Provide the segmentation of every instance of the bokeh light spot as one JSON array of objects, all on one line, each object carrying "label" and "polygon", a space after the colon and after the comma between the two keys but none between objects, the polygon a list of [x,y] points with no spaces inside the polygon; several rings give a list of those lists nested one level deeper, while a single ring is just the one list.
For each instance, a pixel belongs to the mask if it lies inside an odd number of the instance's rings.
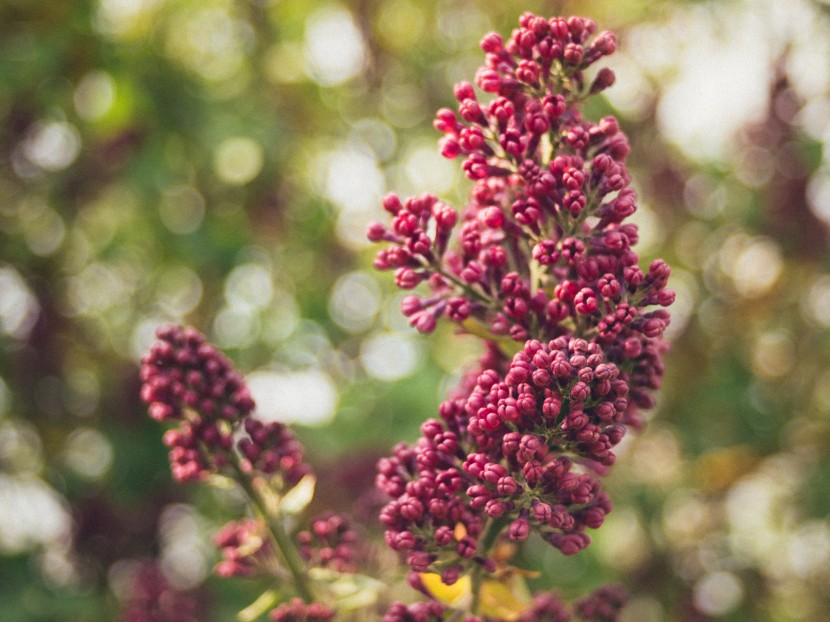
[{"label": "bokeh light spot", "polygon": [[87,121],[93,121],[99,119],[107,114],[115,103],[116,85],[112,77],[106,71],[92,71],[83,76],[76,86],[73,95],[74,106],[78,116]]},{"label": "bokeh light spot", "polygon": [[21,207],[20,214],[21,226],[24,237],[29,248],[37,256],[49,256],[56,252],[61,246],[64,240],[66,232],[66,227],[62,218],[56,211],[44,203],[35,200],[26,202]]},{"label": "bokeh light spot", "polygon": [[107,438],[99,431],[93,428],[81,428],[74,431],[67,437],[63,453],[63,457],[67,466],[82,477],[93,480],[102,478],[108,471],[113,461],[113,449]]},{"label": "bokeh light spot", "polygon": [[213,329],[216,344],[223,348],[243,348],[252,345],[259,334],[260,326],[259,318],[254,315],[254,309],[250,307],[223,307],[214,318]]},{"label": "bokeh light spot", "polygon": [[35,297],[18,272],[13,268],[0,266],[0,329],[7,335],[16,339],[23,340],[27,338],[37,319],[40,309]]},{"label": "bokeh light spot", "polygon": [[64,169],[73,163],[80,153],[81,145],[80,135],[74,126],[64,121],[42,121],[35,124],[22,144],[22,152],[29,162],[46,171],[58,171]]},{"label": "bokeh light spot", "polygon": [[703,613],[712,616],[719,616],[727,614],[739,605],[744,595],[744,587],[740,579],[733,573],[725,571],[709,572],[696,582],[693,591],[693,601],[696,608]]},{"label": "bokeh light spot", "polygon": [[823,327],[830,327],[830,275],[824,274],[815,279],[811,286],[807,288],[802,300],[802,307],[807,318],[814,321]]},{"label": "bokeh light spot", "polygon": [[28,422],[13,418],[9,418],[0,425],[0,462],[7,468],[18,473],[36,473],[43,467],[42,441],[36,429]]},{"label": "bokeh light spot", "polygon": [[332,289],[328,306],[329,314],[334,322],[343,329],[353,333],[363,332],[370,328],[376,316],[380,306],[381,296],[380,288],[372,277],[365,272],[359,271],[345,274],[338,279]]},{"label": "bokeh light spot", "polygon": [[303,68],[303,55],[302,44],[295,42],[281,42],[273,45],[266,52],[263,59],[263,66],[265,74],[269,81],[276,84],[287,84],[299,82],[305,79],[305,74]]},{"label": "bokeh light spot", "polygon": [[743,233],[733,235],[724,242],[719,255],[721,269],[730,276],[735,290],[739,295],[749,298],[759,297],[769,292],[778,279],[784,267],[782,253],[776,240],[763,236],[751,237]]},{"label": "bokeh light spot", "polygon": [[373,118],[364,118],[354,123],[350,138],[354,142],[362,142],[370,147],[378,160],[385,161],[393,156],[397,147],[397,139],[394,131],[389,124],[381,119]]},{"label": "bokeh light spot", "polygon": [[202,281],[194,271],[186,266],[174,266],[164,271],[158,280],[157,289],[157,303],[163,312],[175,318],[182,317],[192,311],[199,303],[203,294]]},{"label": "bokeh light spot", "polygon": [[753,372],[762,377],[769,379],[779,378],[787,374],[793,367],[796,361],[796,348],[789,334],[783,331],[774,331],[762,335],[754,342],[752,357],[752,364]]},{"label": "bokeh light spot", "polygon": [[100,0],[98,10],[95,17],[95,25],[98,30],[115,38],[122,38],[127,39],[137,37],[150,27],[157,8],[162,4],[165,0]]},{"label": "bokeh light spot", "polygon": [[225,296],[228,303],[232,308],[259,310],[269,306],[274,294],[274,288],[270,271],[265,267],[256,263],[246,263],[234,268],[229,275],[225,284]]},{"label": "bokeh light spot", "polygon": [[414,373],[418,368],[422,360],[420,343],[415,341],[410,335],[391,333],[380,333],[365,339],[361,345],[360,358],[362,365],[370,376],[383,381],[395,381],[406,377]]},{"label": "bokeh light spot", "polygon": [[165,226],[173,233],[183,235],[195,232],[202,224],[205,214],[205,202],[201,194],[193,186],[182,185],[170,188],[165,191],[159,204],[160,217]]},{"label": "bokeh light spot", "polygon": [[260,144],[252,139],[245,137],[233,137],[225,140],[216,149],[213,162],[215,172],[221,180],[230,185],[243,185],[255,179],[262,169],[264,162],[264,153]]},{"label": "bokeh light spot", "polygon": [[607,566],[617,570],[632,571],[645,563],[650,555],[650,545],[638,513],[632,507],[615,508],[613,513],[608,516],[602,526],[602,531],[597,533],[598,555]]}]

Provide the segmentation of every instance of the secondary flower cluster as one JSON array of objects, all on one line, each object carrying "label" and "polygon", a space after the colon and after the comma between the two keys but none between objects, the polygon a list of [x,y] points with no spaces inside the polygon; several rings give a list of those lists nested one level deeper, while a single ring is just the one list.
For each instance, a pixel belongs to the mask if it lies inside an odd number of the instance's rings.
[{"label": "secondary flower cluster", "polygon": [[254,403],[241,376],[235,372],[226,357],[207,342],[198,330],[168,325],[157,331],[158,341],[142,361],[141,374],[142,382],[141,397],[149,406],[149,415],[159,421],[173,420],[179,423],[179,427],[169,430],[164,437],[164,443],[171,448],[170,459],[173,476],[180,481],[198,480],[211,472],[220,471],[230,463],[234,428],[253,411]]},{"label": "secondary flower cluster", "polygon": [[[418,442],[394,447],[393,455],[378,462],[377,487],[392,498],[381,513],[389,546],[404,553],[413,572],[440,572],[444,583],[452,585],[472,562],[492,571],[496,563],[487,556],[499,532],[518,542],[534,531],[565,554],[576,553],[590,543],[585,529],[599,527],[612,507],[597,478],[616,460],[614,449],[630,426],[642,425],[641,409],[650,408],[663,373],[664,333],[670,318],[664,308],[675,300],[667,286],[670,269],[658,259],[644,272],[633,249],[638,240],[637,226],[624,220],[636,211],[636,196],[625,164],[629,142],[612,116],[593,122],[582,117],[582,102],[615,82],[612,70],[600,69],[589,82],[585,73],[592,64],[617,49],[614,34],[597,32],[593,20],[578,17],[545,19],[526,12],[507,42],[493,32],[480,41],[486,59],[472,83],[456,85],[457,111],[439,109],[434,125],[443,135],[439,143],[444,157],[463,158],[463,172],[474,182],[470,199],[461,214],[430,193],[404,200],[392,193],[382,201],[392,223],[369,225],[368,239],[386,244],[374,258],[377,269],[394,271],[396,285],[407,291],[426,283],[429,293],[405,295],[401,310],[417,330],[430,333],[443,316],[484,339],[489,348],[479,367],[440,408],[441,419],[424,422]],[[390,620],[440,619],[398,606]]]},{"label": "secondary flower cluster", "polygon": [[335,618],[335,611],[328,607],[319,603],[314,603],[308,604],[297,597],[286,603],[282,604],[272,611],[268,616],[275,622],[327,622]]},{"label": "secondary flower cluster", "polygon": [[204,619],[205,614],[203,598],[195,592],[179,590],[168,581],[159,565],[151,561],[142,561],[136,563],[125,585],[120,622],[156,622],[160,620],[172,622],[194,622]]},{"label": "secondary flower cluster", "polygon": [[265,526],[262,521],[254,519],[243,519],[226,524],[214,535],[214,543],[221,551],[223,560],[217,564],[215,571],[217,575],[224,577],[236,576],[240,577],[256,575],[266,569],[268,565],[276,562],[276,554],[271,545],[267,535]]},{"label": "secondary flower cluster", "polygon": [[[170,448],[171,471],[175,479],[182,482],[204,479],[213,474],[225,475],[240,482],[262,518],[232,521],[217,533],[214,540],[223,555],[215,570],[220,577],[270,575],[283,580],[293,576],[296,590],[308,601],[313,600],[313,594],[303,587],[307,568],[311,566],[329,567],[340,572],[353,569],[355,535],[342,518],[332,515],[313,521],[310,532],[300,532],[300,552],[307,563],[298,555],[284,530],[274,501],[292,488],[312,470],[303,460],[303,448],[289,429],[280,422],[265,423],[252,417],[255,405],[242,376],[235,371],[231,363],[195,329],[168,325],[157,330],[158,340],[142,361],[141,374],[142,384],[141,395],[154,419],[173,422],[178,425],[165,433],[164,441]],[[295,599],[281,605],[271,612],[271,619],[283,622],[324,622],[333,618],[335,611],[319,603]]]},{"label": "secondary flower cluster", "polygon": [[239,454],[239,467],[247,473],[279,477],[286,488],[294,486],[310,469],[303,461],[303,450],[291,432],[280,422],[264,423],[250,417],[255,405],[242,376],[234,370],[231,362],[195,329],[177,326],[164,326],[157,331],[158,340],[142,361],[141,374],[142,382],[141,397],[149,406],[149,415],[159,421],[176,421],[179,425],[164,434],[164,442],[169,448],[172,475],[179,481],[201,480],[211,473],[227,472]]},{"label": "secondary flower cluster", "polygon": [[330,568],[339,572],[353,572],[357,571],[356,558],[356,551],[357,535],[351,528],[348,521],[340,515],[332,513],[326,513],[325,515],[312,520],[310,529],[298,533],[299,551],[305,560],[316,566]]},{"label": "secondary flower cluster", "polygon": [[[627,600],[627,596],[621,585],[609,584],[598,589],[591,594],[576,601],[573,608],[579,619],[594,622],[613,622]],[[570,622],[574,619],[572,610],[559,596],[556,592],[545,592],[535,596],[531,605],[515,618],[518,622]],[[398,602],[394,603],[383,618],[383,622],[439,622],[445,619],[446,608],[434,601],[427,601],[408,605]],[[478,616],[466,616],[463,622],[481,622],[482,618]],[[488,615],[483,620],[493,620]]]}]

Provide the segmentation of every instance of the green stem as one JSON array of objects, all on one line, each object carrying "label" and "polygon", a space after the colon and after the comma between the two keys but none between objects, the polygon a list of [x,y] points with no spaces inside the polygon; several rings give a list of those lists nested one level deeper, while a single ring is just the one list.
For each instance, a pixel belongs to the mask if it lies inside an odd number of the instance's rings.
[{"label": "green stem", "polygon": [[[482,556],[487,557],[502,531],[507,524],[507,520],[504,516],[496,519],[490,519],[486,525],[483,533],[479,541],[479,551]],[[471,572],[471,592],[472,596],[471,611],[474,615],[478,615],[478,609],[480,605],[480,594],[482,585],[484,569],[482,565],[476,565]]]},{"label": "green stem", "polygon": [[293,542],[285,530],[281,521],[266,505],[262,497],[256,490],[250,477],[235,465],[238,476],[236,480],[242,487],[259,515],[263,518],[282,558],[292,577],[297,594],[307,603],[313,602],[314,598],[308,580],[302,560]]}]

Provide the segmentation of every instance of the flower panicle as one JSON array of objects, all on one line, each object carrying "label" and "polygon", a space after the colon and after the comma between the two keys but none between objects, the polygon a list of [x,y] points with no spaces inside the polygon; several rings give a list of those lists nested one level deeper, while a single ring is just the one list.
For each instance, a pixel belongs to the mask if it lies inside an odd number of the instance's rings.
[{"label": "flower panicle", "polygon": [[[402,311],[416,330],[428,334],[443,318],[484,339],[489,346],[479,365],[439,408],[440,419],[427,420],[416,443],[396,445],[391,456],[379,460],[376,487],[391,498],[381,513],[388,545],[403,555],[414,573],[438,572],[449,586],[462,570],[476,575],[495,569],[493,529],[510,541],[523,541],[533,532],[568,556],[589,545],[588,529],[599,528],[612,506],[598,479],[617,461],[614,450],[629,428],[642,425],[642,411],[651,408],[663,374],[664,334],[675,293],[667,287],[670,267],[658,258],[645,270],[639,267],[637,226],[626,220],[637,210],[637,199],[626,164],[630,144],[614,116],[591,122],[582,115],[583,101],[615,83],[612,70],[592,66],[616,50],[616,36],[585,17],[547,19],[525,12],[508,40],[492,32],[480,41],[486,59],[471,81],[455,85],[456,109],[442,108],[434,117],[442,156],[461,160],[462,169],[473,184],[468,204],[459,211],[431,193],[403,199],[392,192],[382,200],[391,223],[369,225],[368,239],[383,245],[373,261],[376,269],[393,271],[396,285],[410,292],[402,299]],[[550,620],[560,615],[551,603]]]}]

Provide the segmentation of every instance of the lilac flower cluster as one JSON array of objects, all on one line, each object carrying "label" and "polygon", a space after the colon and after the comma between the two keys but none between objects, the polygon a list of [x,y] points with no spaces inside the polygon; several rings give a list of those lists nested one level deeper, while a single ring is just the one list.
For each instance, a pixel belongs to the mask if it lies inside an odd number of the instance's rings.
[{"label": "lilac flower cluster", "polygon": [[339,572],[353,572],[357,571],[356,556],[357,535],[351,528],[348,521],[343,517],[333,513],[329,513],[312,520],[310,529],[302,531],[298,534],[299,552],[306,561],[316,566],[330,568]]},{"label": "lilac flower cluster", "polygon": [[270,618],[275,622],[327,622],[334,619],[335,611],[325,605],[318,603],[306,603],[299,598],[295,598],[290,601],[280,605],[269,614]]},{"label": "lilac flower cluster", "polygon": [[275,553],[268,538],[265,526],[261,520],[251,519],[243,519],[228,523],[214,535],[214,543],[221,551],[223,558],[216,566],[215,571],[218,576],[227,577],[235,576],[240,577],[254,576],[264,570],[271,561],[275,560]]},{"label": "lilac flower cluster", "polygon": [[[636,199],[625,164],[629,143],[612,116],[595,123],[585,120],[578,107],[585,97],[613,83],[613,72],[603,68],[589,87],[585,86],[584,70],[616,49],[615,36],[606,30],[591,38],[597,27],[592,20],[577,17],[545,19],[526,13],[508,42],[493,32],[481,41],[487,60],[476,76],[477,87],[493,96],[489,103],[481,102],[471,83],[457,84],[458,114],[446,108],[439,111],[434,125],[443,132],[442,151],[446,157],[464,156],[464,172],[475,182],[470,201],[460,217],[449,205],[428,194],[403,201],[392,193],[383,200],[384,208],[393,216],[390,228],[378,223],[369,226],[369,239],[390,244],[376,255],[375,267],[394,270],[397,286],[409,290],[426,281],[432,293],[426,296],[410,295],[403,299],[402,311],[419,331],[431,332],[441,316],[488,332],[492,337],[509,336],[521,343],[531,337],[546,342],[561,336],[579,336],[600,344],[609,361],[630,367],[634,381],[628,419],[636,421],[638,408],[652,405],[647,391],[657,387],[662,374],[660,337],[670,318],[664,310],[644,310],[649,305],[670,306],[675,294],[666,287],[670,269],[659,259],[644,273],[632,248],[638,241],[637,225],[622,222],[636,210]],[[458,245],[449,245],[454,233]]]},{"label": "lilac flower cluster", "polygon": [[622,608],[628,600],[628,595],[625,589],[620,584],[609,584],[599,588],[588,596],[578,600],[575,604],[576,611],[582,619],[597,622],[614,622]]},{"label": "lilac flower cluster", "polygon": [[157,331],[158,341],[142,361],[141,374],[142,382],[141,397],[149,406],[149,415],[159,421],[171,420],[179,422],[179,427],[168,431],[164,437],[164,442],[170,449],[171,470],[175,479],[183,481],[203,479],[208,473],[222,470],[231,460],[234,428],[253,411],[254,403],[242,378],[224,355],[205,340],[203,335],[193,328],[166,326]]},{"label": "lilac flower cluster", "polygon": [[[197,329],[166,325],[157,331],[158,340],[142,361],[141,374],[142,382],[141,397],[149,406],[149,415],[159,421],[176,421],[179,425],[165,433],[163,441],[170,449],[171,470],[175,479],[183,482],[203,479],[211,473],[226,472],[236,463],[246,473],[280,477],[285,488],[293,486],[310,470],[303,460],[303,449],[289,430],[280,422],[264,423],[250,417],[255,405],[243,378],[224,355],[206,341]],[[241,436],[236,444],[237,455],[234,449],[236,436]]]},{"label": "lilac flower cluster", "polygon": [[547,592],[535,596],[532,605],[518,617],[518,622],[570,622],[571,618],[570,611],[566,604],[562,602],[556,594],[551,592]]},{"label": "lilac flower cluster", "polygon": [[261,473],[267,475],[279,474],[285,487],[290,488],[297,484],[303,477],[311,472],[311,468],[303,459],[303,448],[294,435],[284,423],[278,422],[264,423],[255,419],[245,419],[244,429],[248,436],[240,439],[237,446],[242,455],[241,468],[245,473]]},{"label": "lilac flower cluster", "polygon": [[158,564],[152,561],[139,562],[130,582],[120,615],[120,622],[196,622],[203,619],[205,613],[202,599],[197,593],[181,591],[172,586],[162,572]]},{"label": "lilac flower cluster", "polygon": [[[377,487],[392,498],[380,513],[389,547],[404,554],[413,572],[439,572],[445,584],[453,584],[472,563],[491,571],[496,563],[487,557],[499,533],[514,541],[525,540],[533,530],[565,554],[577,553],[591,542],[585,529],[599,527],[612,506],[598,479],[617,459],[613,450],[630,426],[642,425],[642,409],[651,408],[663,374],[664,332],[670,317],[662,308],[673,303],[674,293],[666,287],[671,269],[658,259],[645,272],[638,267],[637,226],[624,220],[636,211],[636,196],[625,164],[629,142],[612,116],[593,122],[582,117],[581,103],[615,82],[613,71],[601,68],[589,82],[585,70],[617,49],[614,35],[581,17],[545,19],[526,12],[507,42],[493,32],[480,41],[486,58],[474,81],[490,100],[483,101],[472,84],[464,82],[454,88],[459,110],[439,109],[434,125],[442,134],[441,153],[448,158],[463,157],[463,171],[474,183],[469,202],[461,214],[430,193],[404,200],[391,193],[382,201],[392,225],[370,224],[368,239],[387,244],[374,258],[377,269],[394,271],[396,285],[407,291],[426,283],[429,294],[404,296],[401,309],[418,331],[431,332],[443,316],[485,339],[489,347],[479,366],[440,408],[441,419],[424,422],[419,439],[413,445],[400,444],[378,466]],[[550,612],[533,619],[559,620],[564,613],[550,602]]]},{"label": "lilac flower cluster", "polygon": [[410,605],[399,602],[393,603],[387,611],[383,618],[383,622],[436,622],[444,619],[445,608],[438,603],[433,601],[415,603]]}]

